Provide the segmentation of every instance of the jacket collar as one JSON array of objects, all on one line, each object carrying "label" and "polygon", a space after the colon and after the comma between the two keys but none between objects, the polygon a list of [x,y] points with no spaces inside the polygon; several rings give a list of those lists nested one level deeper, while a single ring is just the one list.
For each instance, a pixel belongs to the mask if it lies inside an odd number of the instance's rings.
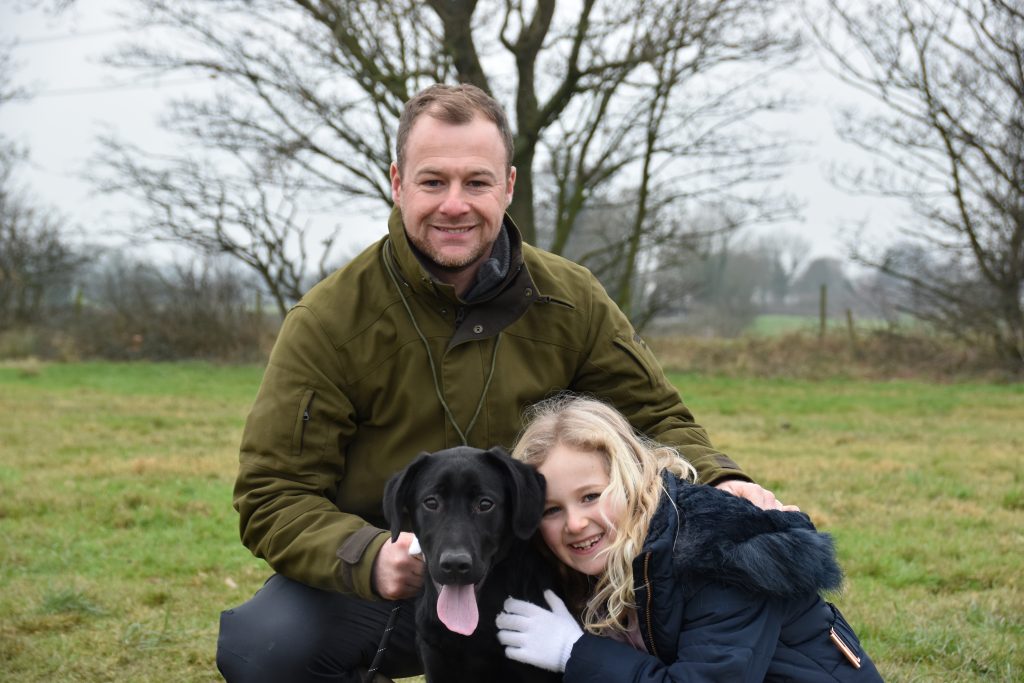
[{"label": "jacket collar", "polygon": [[492,337],[520,318],[539,296],[524,262],[522,235],[508,215],[504,216],[503,227],[508,239],[508,267],[503,279],[485,287],[486,292],[479,294],[470,302],[459,299],[453,286],[440,282],[427,271],[407,237],[400,210],[397,206],[392,209],[388,224],[390,248],[383,257],[388,258],[388,251],[392,253],[400,276],[414,293],[444,300],[466,311],[450,341],[449,348],[466,341]]},{"label": "jacket collar", "polygon": [[[403,278],[414,289],[446,298],[461,304],[471,303],[457,295],[453,286],[442,282],[432,275],[423,264],[422,257],[408,239],[400,210],[396,205],[389,216],[388,230],[393,252]],[[470,289],[472,304],[490,299],[508,283],[522,265],[522,235],[507,214],[504,218],[502,234],[499,238],[501,255],[494,254],[492,260],[500,260],[499,270],[504,271],[502,275],[495,275],[496,265],[486,262],[481,266],[482,273],[489,276],[489,282],[481,282],[479,273],[477,282]],[[485,294],[473,290],[486,289]]]},{"label": "jacket collar", "polygon": [[771,597],[790,597],[839,589],[842,579],[831,537],[817,531],[805,513],[759,509],[750,502],[708,486],[691,484],[666,473],[663,480],[666,492],[650,525],[643,551],[657,552],[671,549],[672,561],[677,571],[690,576],[708,578],[754,593]]}]

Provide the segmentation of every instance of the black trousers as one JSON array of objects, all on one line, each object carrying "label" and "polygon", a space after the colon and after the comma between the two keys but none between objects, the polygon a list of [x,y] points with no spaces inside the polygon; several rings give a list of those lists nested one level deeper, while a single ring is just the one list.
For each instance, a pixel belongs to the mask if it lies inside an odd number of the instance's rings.
[{"label": "black trousers", "polygon": [[[273,575],[253,597],[239,607],[222,612],[216,659],[218,668],[228,683],[295,683],[333,681],[359,683],[372,662],[395,602],[369,601],[313,588],[279,575]],[[414,603],[402,601],[395,630],[391,633],[379,672],[390,678],[400,678],[422,674],[422,667],[415,649]]]}]

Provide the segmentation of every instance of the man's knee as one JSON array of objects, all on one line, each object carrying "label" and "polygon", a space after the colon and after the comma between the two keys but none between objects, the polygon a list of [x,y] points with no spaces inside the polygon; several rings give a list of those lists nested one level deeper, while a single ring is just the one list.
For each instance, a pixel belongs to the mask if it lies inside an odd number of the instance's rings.
[{"label": "man's knee", "polygon": [[329,632],[331,626],[325,622],[324,604],[328,595],[276,574],[248,601],[236,608],[221,613],[217,652],[217,665],[226,680],[250,682],[271,681],[303,681],[321,657],[325,632]]},{"label": "man's knee", "polygon": [[257,683],[263,681],[300,681],[306,676],[319,655],[319,638],[285,614],[276,616],[266,615],[256,618],[240,609],[222,611],[216,658],[218,668],[228,682]]},{"label": "man's knee", "polygon": [[[391,609],[389,603],[372,603],[314,589],[276,574],[245,604],[221,614],[216,665],[229,683],[242,682],[323,680],[363,680],[357,670],[365,670],[374,656]],[[412,608],[403,609],[385,659],[385,670],[407,675],[419,673],[418,658],[415,653]]]}]

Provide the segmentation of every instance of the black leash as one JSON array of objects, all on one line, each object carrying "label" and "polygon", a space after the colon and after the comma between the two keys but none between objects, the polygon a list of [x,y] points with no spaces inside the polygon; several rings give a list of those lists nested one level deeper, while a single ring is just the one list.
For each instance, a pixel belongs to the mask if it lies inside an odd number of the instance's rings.
[{"label": "black leash", "polygon": [[377,650],[364,680],[364,683],[372,683],[376,673],[380,667],[390,638],[391,632],[395,629],[398,615],[401,605],[397,601],[392,609],[387,621]]}]

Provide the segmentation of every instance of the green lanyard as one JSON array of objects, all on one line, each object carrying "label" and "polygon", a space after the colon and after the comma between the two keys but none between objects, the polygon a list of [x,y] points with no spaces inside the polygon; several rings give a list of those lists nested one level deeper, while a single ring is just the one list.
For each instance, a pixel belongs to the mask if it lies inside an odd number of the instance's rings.
[{"label": "green lanyard", "polygon": [[384,262],[388,273],[398,292],[406,312],[426,351],[428,358],[436,394],[447,418],[462,441],[462,445],[469,445],[466,435],[470,433],[475,425],[481,411],[495,371],[497,354],[501,339],[501,331],[496,337],[489,370],[485,384],[471,420],[464,433],[455,419],[441,391],[436,365],[428,342],[416,320],[405,294],[392,265],[393,254],[390,239],[384,243]]}]

